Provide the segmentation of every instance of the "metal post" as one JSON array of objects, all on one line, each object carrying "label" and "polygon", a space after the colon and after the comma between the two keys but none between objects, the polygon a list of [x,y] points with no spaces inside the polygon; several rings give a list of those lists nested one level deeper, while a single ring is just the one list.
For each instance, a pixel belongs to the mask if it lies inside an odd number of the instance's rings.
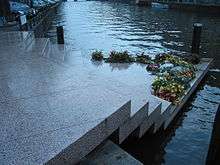
[{"label": "metal post", "polygon": [[31,30],[33,26],[32,21],[32,17],[29,21],[29,26]]},{"label": "metal post", "polygon": [[194,27],[193,34],[192,43],[192,47],[191,52],[195,54],[199,54],[200,45],[201,39],[202,25],[203,24],[197,23],[196,23],[192,26]]},{"label": "metal post", "polygon": [[24,26],[24,31],[28,31],[29,29],[28,23],[27,22]]},{"label": "metal post", "polygon": [[57,26],[57,43],[60,44],[64,44],[64,33],[63,26]]}]

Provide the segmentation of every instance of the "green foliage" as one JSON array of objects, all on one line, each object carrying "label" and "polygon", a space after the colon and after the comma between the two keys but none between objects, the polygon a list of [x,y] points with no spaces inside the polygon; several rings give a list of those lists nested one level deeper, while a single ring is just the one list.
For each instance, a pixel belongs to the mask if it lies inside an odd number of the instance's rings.
[{"label": "green foliage", "polygon": [[170,56],[167,54],[157,54],[154,59],[154,62],[157,63],[161,63],[165,61],[167,56]]},{"label": "green foliage", "polygon": [[189,86],[190,88],[190,82],[195,78],[195,74],[196,68],[191,63],[187,62],[182,58],[173,55],[167,54],[160,54],[156,56],[155,55],[154,64],[150,64],[147,66],[147,70],[157,74],[157,78],[155,80],[152,84],[153,93],[157,96],[168,101],[175,103],[177,103],[187,89]]},{"label": "green foliage", "polygon": [[98,61],[102,61],[103,59],[103,55],[102,51],[100,51],[96,50],[96,51],[92,53],[92,60]]},{"label": "green foliage", "polygon": [[115,63],[130,63],[135,61],[135,60],[132,56],[128,54],[128,51],[120,52],[115,51],[111,51],[109,56],[110,57],[105,59],[106,62]]},{"label": "green foliage", "polygon": [[135,61],[139,63],[146,64],[150,64],[151,62],[151,57],[149,55],[145,55],[144,52],[140,55],[136,55],[136,59],[135,57],[136,60]]},{"label": "green foliage", "polygon": [[141,55],[136,55],[136,57],[131,57],[133,56],[129,54],[128,51],[118,52],[120,51],[112,51],[109,53],[109,57],[105,58],[103,57],[103,53],[101,51],[97,51],[96,49],[96,51],[92,53],[92,59],[95,60],[100,61],[104,59],[105,61],[105,62],[114,63],[130,63],[135,62],[144,64],[148,64],[152,63],[151,57],[149,55],[145,55],[144,53],[139,54]]},{"label": "green foliage", "polygon": [[111,51],[108,58],[104,58],[102,52],[100,51],[96,51],[92,53],[92,59],[100,61],[104,59],[106,61],[104,62],[115,63],[130,63],[135,62],[144,64],[148,64],[146,68],[149,71],[157,75],[157,77],[153,83],[152,82],[152,87],[154,95],[171,102],[173,103],[177,103],[182,96],[190,85],[190,83],[195,77],[195,73],[196,69],[193,64],[189,62],[184,59],[174,55],[168,54],[162,54],[156,55],[154,59],[153,60],[149,57],[151,56],[146,55],[143,53],[134,57],[133,57],[126,51],[121,52],[115,51]]},{"label": "green foliage", "polygon": [[173,80],[167,80],[166,78],[162,77],[158,77],[157,80],[156,78],[152,84],[152,88],[154,91],[154,95],[155,95],[161,98],[174,103],[178,102],[180,98],[184,93],[185,92],[185,88],[184,85],[180,84],[180,83]]}]

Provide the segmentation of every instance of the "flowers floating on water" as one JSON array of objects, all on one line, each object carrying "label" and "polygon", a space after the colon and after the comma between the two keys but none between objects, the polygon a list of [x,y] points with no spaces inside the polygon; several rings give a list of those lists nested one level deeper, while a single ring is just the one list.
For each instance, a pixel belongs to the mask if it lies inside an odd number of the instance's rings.
[{"label": "flowers floating on water", "polygon": [[153,73],[157,75],[157,77],[152,84],[153,94],[161,98],[171,102],[173,103],[177,103],[184,94],[189,86],[190,86],[190,82],[195,78],[195,73],[196,69],[193,64],[180,57],[174,55],[168,54],[162,54],[156,55],[154,59],[151,59],[151,57],[142,53],[139,55],[133,56],[128,53],[128,51],[119,52],[115,51],[111,51],[108,58],[104,58],[104,54],[100,51],[96,51],[92,53],[92,59],[100,61],[103,60],[106,62],[113,63],[130,63],[135,62],[144,64],[148,64],[146,68],[147,70],[148,71]]},{"label": "flowers floating on water", "polygon": [[155,79],[155,80],[152,85],[153,93],[155,95],[161,98],[171,102],[177,102],[182,95],[184,94],[185,88],[183,85],[178,83],[179,82],[171,81],[167,81],[167,79],[165,78],[161,78],[162,77]]},{"label": "flowers floating on water", "polygon": [[102,51],[99,51],[97,50],[93,52],[92,55],[92,60],[101,61],[103,60],[103,55]]},{"label": "flowers floating on water", "polygon": [[118,52],[120,51],[112,51],[109,53],[109,57],[105,58],[104,57],[103,53],[101,51],[97,51],[96,49],[96,51],[92,53],[92,60],[96,60],[99,61],[104,60],[105,62],[112,63],[130,63],[135,62],[144,64],[148,64],[151,63],[151,57],[142,53],[139,55],[137,54],[136,56],[132,56],[128,51]]},{"label": "flowers floating on water", "polygon": [[[187,62],[181,58],[173,55],[165,54],[161,54],[157,56],[156,56],[154,60],[154,63],[147,66],[147,70],[157,74],[157,77],[152,84],[153,94],[161,98],[174,103],[177,103],[184,94],[187,89],[190,85],[190,82],[195,78],[195,74],[196,68],[191,63]],[[158,69],[150,69],[155,67],[152,67],[157,65]]]},{"label": "flowers floating on water", "polygon": [[158,72],[160,67],[158,64],[156,64],[152,63],[154,64],[149,64],[146,69],[149,71],[154,72]]},{"label": "flowers floating on water", "polygon": [[139,55],[137,54],[135,58],[136,60],[134,61],[144,64],[150,64],[151,62],[151,57],[148,55],[143,54],[145,53],[141,53],[141,55]]},{"label": "flowers floating on water", "polygon": [[130,63],[135,61],[135,58],[130,55],[129,55],[128,51],[120,52],[115,51],[111,51],[109,57],[105,59],[106,62],[117,63]]}]

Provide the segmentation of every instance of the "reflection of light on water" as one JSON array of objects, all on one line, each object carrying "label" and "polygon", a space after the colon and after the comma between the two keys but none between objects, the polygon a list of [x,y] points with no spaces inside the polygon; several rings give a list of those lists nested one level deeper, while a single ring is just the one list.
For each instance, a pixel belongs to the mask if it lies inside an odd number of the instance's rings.
[{"label": "reflection of light on water", "polygon": [[[204,90],[202,90],[199,92],[198,92],[196,100],[194,101],[192,105],[196,107],[199,107],[203,109],[208,109],[210,110],[214,108],[211,105],[219,104],[220,102],[220,89],[215,87],[213,87],[206,85],[204,88]],[[206,102],[206,104],[203,103]]]},{"label": "reflection of light on water", "polygon": [[184,45],[184,43],[171,41],[172,42],[163,42],[164,44],[170,46],[174,46],[183,47]]},{"label": "reflection of light on water", "polygon": [[152,8],[155,9],[168,9],[170,7],[166,4],[156,3],[152,3]]},{"label": "reflection of light on water", "polygon": [[164,31],[171,34],[179,33],[183,33],[180,31]]},{"label": "reflection of light on water", "polygon": [[220,69],[211,69],[208,71],[215,72],[220,72]]},{"label": "reflection of light on water", "polygon": [[198,91],[192,103],[187,106],[185,110],[188,111],[185,115],[183,122],[179,128],[175,131],[175,135],[165,148],[166,152],[165,158],[166,162],[165,164],[176,164],[177,161],[178,164],[187,165],[189,161],[193,164],[205,164],[205,160],[208,150],[210,139],[212,129],[212,126],[217,108],[220,103],[220,88],[212,87],[206,84],[203,89]]}]

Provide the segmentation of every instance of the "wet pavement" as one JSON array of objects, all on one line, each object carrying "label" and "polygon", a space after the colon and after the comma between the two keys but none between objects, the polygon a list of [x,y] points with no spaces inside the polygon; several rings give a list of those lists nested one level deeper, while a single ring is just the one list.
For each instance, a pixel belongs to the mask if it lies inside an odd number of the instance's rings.
[{"label": "wet pavement", "polygon": [[[0,158],[1,164],[41,164],[50,161],[58,164],[64,161],[76,162],[91,151],[115,131],[119,126],[130,118],[131,112],[134,114],[149,101],[152,108],[148,113],[151,114],[154,109],[154,105],[163,102],[165,105],[170,103],[161,100],[151,95],[150,87],[154,76],[147,72],[144,66],[136,64],[114,64],[116,65],[95,63],[88,57],[83,57],[81,51],[73,49],[68,46],[62,46],[48,44],[49,39],[35,39],[28,33],[20,33],[12,32],[4,35],[0,49],[1,54],[0,59],[0,114],[1,128],[0,149],[1,147]],[[4,47],[3,43],[7,43]]]}]

